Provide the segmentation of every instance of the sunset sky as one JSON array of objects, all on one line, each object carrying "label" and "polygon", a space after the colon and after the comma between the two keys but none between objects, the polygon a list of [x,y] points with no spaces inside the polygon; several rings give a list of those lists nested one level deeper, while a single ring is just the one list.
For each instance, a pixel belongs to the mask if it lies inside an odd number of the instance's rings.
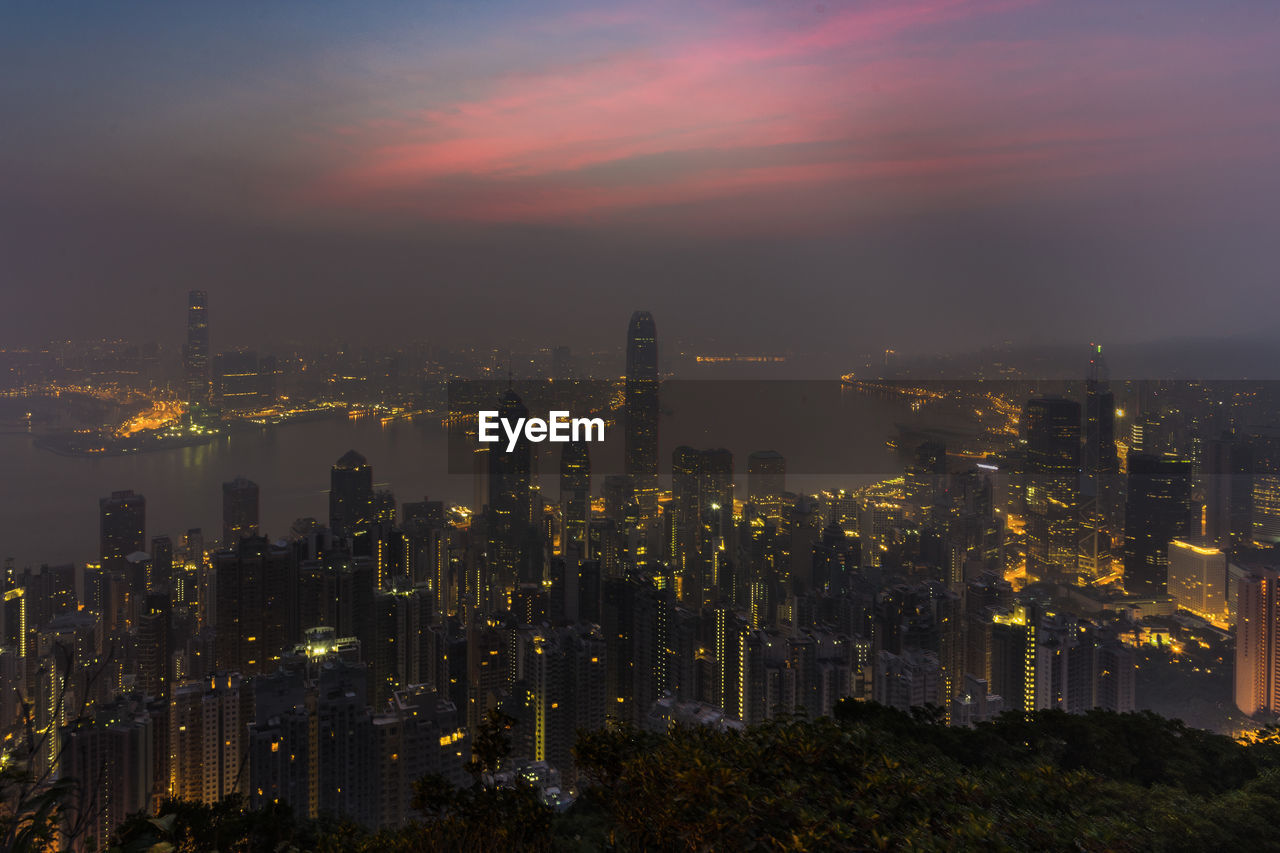
[{"label": "sunset sky", "polygon": [[999,340],[1123,340],[1268,333],[1280,309],[1280,4],[1261,2],[1059,2],[916,0],[889,2],[684,2],[72,3],[13,1],[0,8],[0,332],[15,344],[94,334],[177,341],[186,289],[209,289],[216,346],[330,339],[499,343],[510,334],[551,344],[619,343],[632,308],[653,310],[662,334],[757,349],[971,348]]}]

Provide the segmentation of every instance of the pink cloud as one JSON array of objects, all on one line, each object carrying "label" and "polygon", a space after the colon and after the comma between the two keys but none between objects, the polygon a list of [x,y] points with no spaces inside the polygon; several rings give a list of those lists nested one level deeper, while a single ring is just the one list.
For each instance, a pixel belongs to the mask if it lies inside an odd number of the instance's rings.
[{"label": "pink cloud", "polygon": [[[550,65],[539,72],[493,78],[479,97],[434,103],[333,128],[329,139],[316,143],[333,167],[296,197],[297,203],[363,210],[410,210],[429,218],[493,221],[570,221],[792,188],[826,191],[839,184],[914,185],[1010,180],[1010,175],[1079,175],[1107,167],[1093,155],[1096,146],[1111,146],[1112,168],[1136,156],[1115,146],[1186,128],[1189,120],[1177,113],[1135,113],[1125,104],[1097,115],[1082,115],[1077,102],[1105,103],[1107,81],[1139,86],[1144,75],[1171,74],[1164,44],[1154,71],[1132,40],[1097,38],[1083,46],[1094,54],[1082,63],[1044,58],[1036,42],[976,44],[895,53],[895,38],[978,15],[994,15],[1028,4],[1019,0],[895,2],[822,16],[762,17],[761,11],[725,13],[711,32],[677,33],[673,27],[643,45]],[[626,9],[568,19],[574,28],[633,26],[645,17]],[[1100,82],[1064,77],[1060,68],[1085,68],[1107,79]]]}]

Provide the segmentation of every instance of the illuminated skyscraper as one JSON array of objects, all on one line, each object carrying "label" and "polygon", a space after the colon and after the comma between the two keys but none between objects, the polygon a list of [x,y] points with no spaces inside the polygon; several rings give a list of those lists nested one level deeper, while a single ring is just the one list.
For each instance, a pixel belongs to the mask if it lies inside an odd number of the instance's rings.
[{"label": "illuminated skyscraper", "polygon": [[562,517],[562,537],[560,551],[562,555],[571,556],[575,554],[580,559],[587,559],[587,527],[590,516],[590,461],[586,442],[572,442],[564,445],[561,452],[560,475],[560,501]]},{"label": "illuminated skyscraper", "polygon": [[1031,399],[1025,406],[1023,417],[1027,445],[1025,471],[1028,552],[1026,573],[1035,580],[1063,578],[1077,570],[1078,525],[1080,504],[1080,443],[1081,413],[1079,403],[1059,398]]},{"label": "illuminated skyscraper", "polygon": [[207,404],[210,399],[210,344],[207,299],[207,293],[202,290],[193,290],[189,292],[187,327],[187,340],[184,350],[184,372],[187,394],[188,403]]},{"label": "illuminated skyscraper", "polygon": [[1280,623],[1280,572],[1271,567],[1256,566],[1237,585],[1236,654],[1234,684],[1236,705],[1243,713],[1252,715],[1260,711],[1271,713],[1280,712],[1280,630],[1276,630]]},{"label": "illuminated skyscraper", "polygon": [[107,571],[123,569],[127,557],[131,554],[144,551],[146,546],[145,531],[146,501],[144,496],[135,494],[132,490],[114,491],[110,497],[100,499],[100,552],[103,569]]},{"label": "illuminated skyscraper", "polygon": [[572,750],[578,731],[604,728],[608,708],[606,700],[606,642],[596,626],[574,626],[546,632],[534,637],[525,649],[524,676],[528,686],[532,743],[531,758],[537,761],[549,761],[571,782],[576,778]]},{"label": "illuminated skyscraper", "polygon": [[[501,589],[510,589],[514,586],[521,549],[525,545],[532,522],[532,451],[530,442],[522,435],[509,453],[504,445],[489,452],[488,469],[489,503],[486,515],[488,530],[487,556],[490,573]],[[500,417],[511,423],[528,417],[529,411],[514,390],[507,389],[499,406]]]},{"label": "illuminated skyscraper", "polygon": [[656,326],[652,315],[646,311],[637,311],[632,315],[628,330],[625,390],[625,471],[632,479],[642,522],[649,525],[657,514],[658,480],[659,465],[658,452],[659,384]]},{"label": "illuminated skyscraper", "polygon": [[61,756],[59,772],[64,779],[75,780],[70,798],[70,814],[87,823],[87,833],[91,838],[106,839],[131,815],[151,808],[156,768],[165,766],[154,753],[157,740],[155,728],[160,724],[140,699],[122,697],[113,702],[72,721],[64,733],[65,748]]},{"label": "illuminated skyscraper", "polygon": [[1137,453],[1128,456],[1128,492],[1126,506],[1124,561],[1124,582],[1127,592],[1143,595],[1165,595],[1167,587],[1168,565],[1168,546],[1173,539],[1189,535],[1191,512],[1191,466],[1189,461],[1165,456]]},{"label": "illuminated skyscraper", "polygon": [[1253,541],[1262,544],[1280,544],[1280,430],[1272,428],[1252,428],[1248,438],[1252,464],[1251,514]]},{"label": "illuminated skyscraper", "polygon": [[1077,562],[1082,581],[1096,580],[1111,574],[1113,546],[1123,527],[1123,484],[1120,479],[1118,454],[1114,431],[1115,405],[1100,347],[1091,355],[1089,376],[1087,380],[1084,413],[1084,439],[1081,457],[1081,500]]},{"label": "illuminated skyscraper", "polygon": [[1226,550],[1252,540],[1252,463],[1250,446],[1230,432],[1225,432],[1218,438],[1203,443],[1202,467],[1205,499],[1205,536],[1220,548]]},{"label": "illuminated skyscraper", "polygon": [[276,399],[276,358],[269,356],[260,358],[256,351],[248,349],[236,349],[214,355],[211,364],[211,396],[218,406],[226,410],[245,412],[271,405]]},{"label": "illuminated skyscraper", "polygon": [[914,451],[914,459],[905,472],[905,488],[908,501],[927,512],[944,499],[946,494],[947,464],[946,445],[939,441],[932,440],[921,443]]},{"label": "illuminated skyscraper", "polygon": [[1114,475],[1118,470],[1117,450],[1114,431],[1115,409],[1114,395],[1110,389],[1107,369],[1101,353],[1102,346],[1098,346],[1090,361],[1090,372],[1086,384],[1085,425],[1082,460],[1083,470],[1082,484],[1085,495],[1091,497],[1098,495],[1106,487],[1119,485],[1107,480],[1107,475]]},{"label": "illuminated skyscraper", "polygon": [[770,450],[752,452],[748,458],[748,477],[747,484],[748,500],[755,505],[762,515],[777,528],[781,529],[785,522],[785,486],[786,464],[785,459],[780,453]]},{"label": "illuminated skyscraper", "polygon": [[147,588],[162,587],[167,591],[171,591],[171,584],[173,580],[174,552],[172,540],[168,536],[152,537],[150,550],[151,558],[151,575]]},{"label": "illuminated skyscraper", "polygon": [[240,538],[257,535],[259,520],[259,488],[257,484],[243,477],[238,477],[234,480],[223,483],[223,547],[235,548]]},{"label": "illuminated skyscraper", "polygon": [[351,449],[339,459],[331,469],[331,483],[329,499],[330,513],[330,527],[335,535],[348,536],[372,523],[373,505],[373,489],[372,470],[364,456]]},{"label": "illuminated skyscraper", "polygon": [[247,537],[239,540],[233,549],[218,552],[214,557],[216,598],[215,617],[215,665],[218,669],[238,672],[246,676],[274,671],[286,644],[286,618],[290,590],[294,586],[290,578],[290,554],[287,548],[274,546],[262,537]]},{"label": "illuminated skyscraper", "polygon": [[243,793],[249,775],[246,771],[247,744],[245,710],[250,706],[242,694],[242,677],[237,673],[220,673],[207,680],[187,682],[175,688],[170,704],[168,745],[169,751],[169,796],[177,799],[214,805],[233,793]]},{"label": "illuminated skyscraper", "polygon": [[683,446],[674,449],[672,461],[673,487],[670,511],[673,515],[674,560],[681,602],[700,607],[714,602],[721,581],[720,570],[727,557],[733,526],[733,460],[731,451],[723,449],[701,450]]}]

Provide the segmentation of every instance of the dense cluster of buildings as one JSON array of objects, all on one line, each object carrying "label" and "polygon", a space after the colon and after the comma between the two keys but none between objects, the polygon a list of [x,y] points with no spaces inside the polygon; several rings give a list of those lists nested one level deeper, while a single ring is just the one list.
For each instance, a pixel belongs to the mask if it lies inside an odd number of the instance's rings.
[{"label": "dense cluster of buildings", "polygon": [[[980,461],[950,454],[939,439],[914,447],[904,476],[858,492],[791,493],[783,455],[764,449],[740,463],[728,449],[681,447],[660,459],[657,327],[648,312],[636,312],[628,329],[624,402],[625,472],[592,479],[590,446],[571,442],[560,449],[558,494],[544,496],[527,439],[479,455],[476,507],[460,508],[429,500],[402,503],[376,487],[369,462],[353,449],[330,469],[329,518],[266,535],[259,527],[259,489],[245,477],[224,484],[222,535],[147,536],[145,497],[123,490],[100,500],[101,552],[88,565],[5,571],[0,660],[6,760],[30,760],[37,773],[77,779],[81,812],[92,816],[100,840],[127,815],[171,797],[212,803],[237,793],[253,806],[287,802],[300,815],[340,814],[369,826],[398,826],[411,818],[412,781],[433,772],[462,785],[474,735],[491,709],[514,718],[509,773],[539,779],[548,800],[572,796],[579,785],[572,750],[577,732],[620,721],[651,729],[677,724],[733,728],[788,714],[825,715],[844,699],[871,699],[903,710],[931,705],[952,725],[973,725],[1006,711],[1136,709],[1138,620],[1177,612],[1238,636],[1236,701],[1244,712],[1280,711],[1280,563],[1270,563],[1268,545],[1280,540],[1280,439],[1213,421],[1188,430],[1169,400],[1155,400],[1117,436],[1116,403],[1098,356],[1080,401],[1036,396],[1022,408],[1020,440]],[[192,294],[186,356],[187,392],[192,403],[261,393],[265,362],[253,353],[211,358],[204,295]],[[512,387],[497,402],[504,415],[521,415],[526,404]],[[24,727],[34,735],[35,754],[23,754]]]}]

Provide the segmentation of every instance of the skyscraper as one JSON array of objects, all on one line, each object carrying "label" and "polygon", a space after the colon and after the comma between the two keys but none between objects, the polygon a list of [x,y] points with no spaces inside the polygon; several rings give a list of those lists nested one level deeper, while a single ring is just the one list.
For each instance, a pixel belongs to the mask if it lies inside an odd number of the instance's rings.
[{"label": "skyscraper", "polygon": [[1114,489],[1119,485],[1112,480],[1118,469],[1118,463],[1114,424],[1115,416],[1115,404],[1114,395],[1110,388],[1107,370],[1102,355],[1101,346],[1097,346],[1096,351],[1091,358],[1089,376],[1086,383],[1085,424],[1082,460],[1083,473],[1082,489],[1086,497],[1095,497],[1108,489]]},{"label": "skyscraper", "polygon": [[1205,500],[1205,536],[1220,548],[1226,550],[1252,540],[1252,462],[1250,445],[1229,432],[1223,432],[1219,438],[1206,441],[1203,445],[1202,466]]},{"label": "skyscraper", "polygon": [[114,491],[110,497],[100,499],[100,553],[103,570],[124,569],[125,559],[131,554],[144,551],[146,545],[145,528],[146,501],[144,496],[135,494],[132,490]]},{"label": "skyscraper", "polygon": [[234,793],[243,793],[248,775],[244,766],[247,750],[245,710],[250,706],[242,695],[242,677],[234,673],[220,673],[207,680],[187,682],[175,688],[170,702],[169,725],[169,774],[168,795],[176,799],[213,805]]},{"label": "skyscraper", "polygon": [[1278,592],[1280,573],[1273,566],[1250,567],[1250,573],[1239,581],[1237,587],[1236,655],[1234,681],[1235,703],[1242,712],[1251,715],[1261,711],[1272,713],[1280,711],[1280,630],[1280,596]]},{"label": "skyscraper", "polygon": [[713,602],[721,581],[720,570],[727,556],[729,542],[733,529],[733,461],[731,452],[724,449],[701,450],[681,445],[672,453],[673,489],[670,510],[673,514],[674,560],[680,598],[684,603],[700,607]]},{"label": "skyscraper", "polygon": [[[502,447],[489,451],[488,469],[489,504],[487,512],[488,534],[488,561],[490,572],[502,589],[513,587],[522,546],[526,543],[532,522],[532,450],[528,439],[522,436],[510,452]],[[528,410],[514,390],[507,389],[499,406],[500,417],[511,423],[529,416]]]},{"label": "skyscraper", "polygon": [[1123,529],[1123,484],[1120,479],[1118,454],[1115,438],[1115,401],[1100,347],[1091,356],[1089,377],[1086,381],[1084,439],[1082,454],[1080,550],[1080,574],[1093,578],[1098,578],[1110,573],[1113,542]]},{"label": "skyscraper", "polygon": [[188,403],[197,404],[207,404],[210,399],[210,344],[207,299],[207,293],[202,290],[191,290],[188,296],[187,341],[184,350],[184,373]]},{"label": "skyscraper", "polygon": [[214,557],[216,597],[215,620],[215,666],[221,670],[234,671],[247,676],[273,671],[286,645],[286,618],[290,589],[290,554],[287,548],[271,545],[264,537],[248,537],[238,540],[234,548],[218,552]]},{"label": "skyscraper", "polygon": [[223,483],[223,547],[235,548],[240,538],[257,535],[259,520],[259,488],[257,484],[243,477],[238,477],[231,481]]},{"label": "skyscraper", "polygon": [[252,411],[273,404],[276,394],[276,359],[270,356],[260,358],[255,350],[240,348],[213,356],[211,363],[211,397],[221,409],[235,411]]},{"label": "skyscraper", "polygon": [[590,516],[590,463],[588,445],[584,442],[571,442],[563,446],[561,453],[560,476],[560,499],[562,522],[561,554],[568,556],[575,555],[580,559],[587,559],[587,527]]},{"label": "skyscraper", "polygon": [[632,479],[635,496],[643,523],[651,524],[657,513],[659,459],[658,454],[659,381],[656,324],[648,311],[637,311],[632,315],[628,330],[625,390],[625,471]]},{"label": "skyscraper", "polygon": [[1252,471],[1251,512],[1253,541],[1262,544],[1280,544],[1280,429],[1256,427],[1250,430],[1248,441],[1251,455]]},{"label": "skyscraper", "polygon": [[1078,403],[1062,398],[1031,399],[1025,406],[1023,420],[1027,445],[1025,468],[1028,554],[1027,573],[1033,580],[1056,579],[1076,573],[1077,538],[1080,496],[1080,445],[1081,411]]},{"label": "skyscraper", "polygon": [[372,522],[373,504],[373,489],[372,470],[364,456],[351,449],[339,459],[331,469],[331,483],[329,499],[330,513],[330,527],[335,535],[348,536]]},{"label": "skyscraper", "polygon": [[1168,563],[1168,546],[1173,539],[1189,535],[1191,512],[1191,466],[1189,461],[1166,456],[1138,453],[1128,456],[1128,492],[1126,506],[1124,562],[1124,582],[1127,592],[1143,595],[1164,595],[1167,589]]},{"label": "skyscraper", "polygon": [[781,528],[784,522],[786,461],[782,454],[771,450],[751,452],[748,459],[747,498],[775,527]]}]

